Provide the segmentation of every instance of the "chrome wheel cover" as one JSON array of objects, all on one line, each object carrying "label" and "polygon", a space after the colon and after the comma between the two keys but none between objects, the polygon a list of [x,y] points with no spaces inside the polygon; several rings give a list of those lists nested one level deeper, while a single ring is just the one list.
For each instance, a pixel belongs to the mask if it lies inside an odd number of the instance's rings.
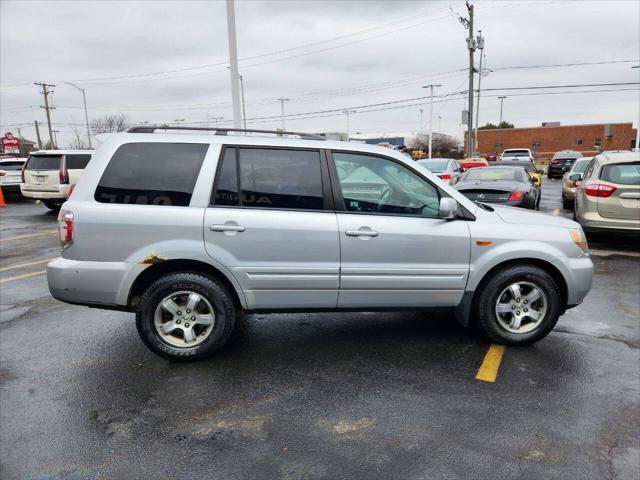
[{"label": "chrome wheel cover", "polygon": [[199,345],[209,337],[215,325],[215,313],[211,304],[205,297],[198,293],[190,291],[179,291],[167,296],[157,305],[154,315],[154,328],[163,341],[172,346],[180,348],[189,348]]},{"label": "chrome wheel cover", "polygon": [[505,330],[511,333],[520,334],[531,332],[537,328],[545,317],[548,306],[548,302],[547,297],[542,288],[531,282],[525,281],[513,283],[503,290],[498,297],[495,308],[495,312],[498,324]]}]

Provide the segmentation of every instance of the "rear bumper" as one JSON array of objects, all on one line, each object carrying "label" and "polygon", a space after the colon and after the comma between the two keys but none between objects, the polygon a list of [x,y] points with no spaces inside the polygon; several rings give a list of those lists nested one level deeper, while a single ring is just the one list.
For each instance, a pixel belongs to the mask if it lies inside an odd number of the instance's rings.
[{"label": "rear bumper", "polygon": [[559,257],[553,263],[562,273],[567,284],[567,305],[572,307],[582,303],[592,286],[593,276],[593,264],[589,256],[578,257],[580,258]]},{"label": "rear bumper", "polygon": [[54,199],[67,200],[69,193],[70,185],[66,184],[62,185],[55,185],[47,187],[36,187],[25,183],[21,183],[20,188],[22,195],[26,197],[38,199]]},{"label": "rear bumper", "polygon": [[126,307],[131,286],[136,277],[149,265],[121,262],[100,262],[71,260],[60,257],[47,264],[47,277],[49,289],[52,296],[57,299],[69,303],[110,308],[117,307]]},{"label": "rear bumper", "polygon": [[620,219],[608,218],[602,217],[598,212],[580,212],[577,213],[577,220],[585,231],[592,232],[604,231],[619,232],[640,233],[640,221],[636,220]]}]

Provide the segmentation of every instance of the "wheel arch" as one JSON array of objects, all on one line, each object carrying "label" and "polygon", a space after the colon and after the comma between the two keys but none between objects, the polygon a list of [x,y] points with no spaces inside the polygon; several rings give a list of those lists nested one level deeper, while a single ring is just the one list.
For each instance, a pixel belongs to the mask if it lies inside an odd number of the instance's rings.
[{"label": "wheel arch", "polygon": [[475,310],[475,306],[479,293],[492,276],[501,270],[520,265],[528,266],[531,265],[539,267],[550,275],[560,288],[561,298],[560,315],[564,314],[566,310],[568,295],[568,287],[567,282],[560,270],[550,262],[539,258],[518,258],[503,261],[495,265],[484,273],[473,292],[467,291],[463,297],[462,303],[456,310],[456,319],[464,326],[468,326],[470,322],[472,312]]},{"label": "wheel arch", "polygon": [[202,261],[187,259],[172,259],[154,263],[140,273],[134,281],[129,291],[127,306],[132,311],[136,309],[140,298],[145,290],[149,286],[160,277],[171,273],[180,272],[192,272],[204,274],[214,278],[222,283],[232,295],[234,302],[238,308],[246,308],[246,302],[241,291],[224,273],[212,265]]}]

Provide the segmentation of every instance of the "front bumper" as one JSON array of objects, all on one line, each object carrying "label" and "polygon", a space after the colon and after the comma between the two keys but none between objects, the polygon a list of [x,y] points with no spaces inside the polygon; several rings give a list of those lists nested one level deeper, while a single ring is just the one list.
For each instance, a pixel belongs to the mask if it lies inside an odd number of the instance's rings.
[{"label": "front bumper", "polygon": [[47,265],[47,277],[49,289],[52,296],[58,300],[70,303],[93,306],[116,307],[123,307],[127,305],[130,289],[135,279],[148,265],[124,262],[107,262],[79,261],[67,259],[61,257],[54,260]]},{"label": "front bumper", "polygon": [[582,302],[592,287],[594,267],[590,257],[586,255],[578,258],[562,257],[557,258],[553,263],[562,273],[567,285],[567,306],[576,306]]},{"label": "front bumper", "polygon": [[20,188],[22,195],[30,198],[47,200],[50,199],[65,200],[68,198],[70,185],[66,184],[62,185],[55,185],[48,187],[35,187],[29,184],[21,183]]}]

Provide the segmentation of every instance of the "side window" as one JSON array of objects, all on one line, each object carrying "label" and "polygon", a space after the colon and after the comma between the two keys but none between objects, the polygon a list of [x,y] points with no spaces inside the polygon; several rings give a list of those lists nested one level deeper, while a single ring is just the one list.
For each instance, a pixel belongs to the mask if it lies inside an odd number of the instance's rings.
[{"label": "side window", "polygon": [[366,155],[334,152],[332,156],[338,175],[346,210],[352,212],[398,214],[432,217],[437,217],[439,213],[439,194],[437,188],[405,167],[388,159]]},{"label": "side window", "polygon": [[584,180],[589,179],[593,171],[595,163],[595,160],[592,160],[589,164],[583,176],[583,178]]},{"label": "side window", "polygon": [[[213,204],[218,205],[240,205],[246,207],[285,209],[320,210],[324,209],[324,201],[320,155],[319,151],[284,149],[240,148],[234,149],[228,148],[219,174],[218,185]],[[238,173],[241,196],[237,199],[237,181]]]},{"label": "side window", "polygon": [[100,180],[95,193],[95,200],[102,203],[157,205],[188,206],[205,156],[208,148],[208,144],[172,143],[131,143],[120,146],[111,159]]},{"label": "side window", "polygon": [[239,205],[238,185],[237,164],[236,148],[226,148],[222,160],[222,165],[220,166],[217,181],[217,188],[211,202],[213,204],[223,206],[235,206]]},{"label": "side window", "polygon": [[66,154],[65,157],[65,162],[67,170],[76,169],[85,169],[91,158],[91,154]]}]

